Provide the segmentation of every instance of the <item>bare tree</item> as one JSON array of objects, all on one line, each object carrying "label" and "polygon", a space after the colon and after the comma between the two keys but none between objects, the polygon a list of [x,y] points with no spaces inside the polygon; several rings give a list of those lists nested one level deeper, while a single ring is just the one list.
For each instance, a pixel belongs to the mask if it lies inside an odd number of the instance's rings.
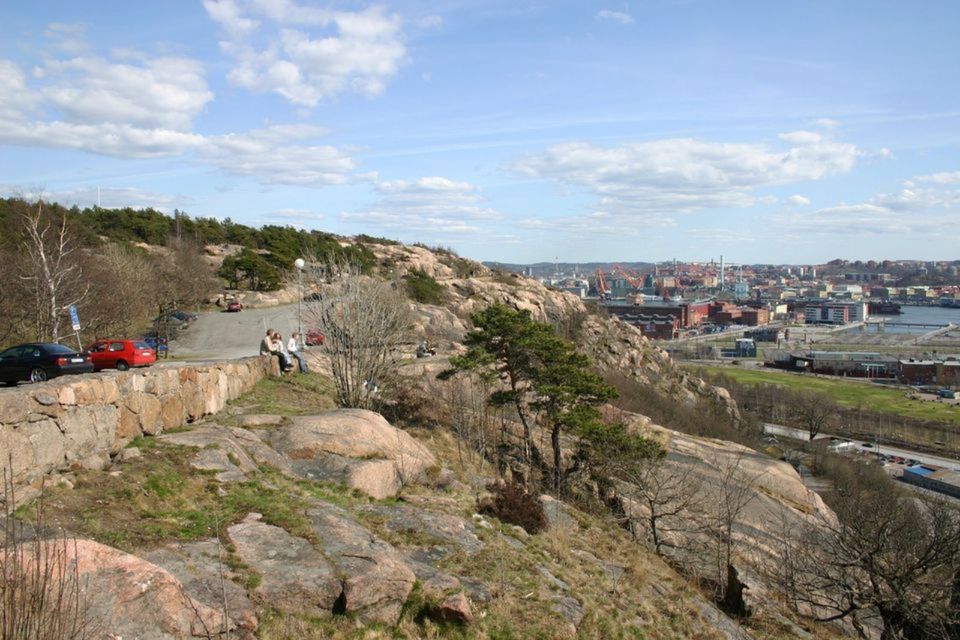
[{"label": "bare tree", "polygon": [[748,614],[742,593],[746,587],[740,580],[735,565],[736,544],[734,535],[736,527],[740,522],[744,511],[757,497],[756,485],[759,479],[759,474],[751,474],[743,466],[744,450],[740,449],[734,454],[724,455],[716,461],[718,471],[717,486],[718,494],[714,503],[711,521],[717,544],[715,557],[718,595],[717,599],[729,613],[744,616]]},{"label": "bare tree", "polygon": [[23,250],[20,274],[20,280],[26,284],[31,294],[34,332],[38,341],[59,341],[61,334],[61,319],[63,311],[70,305],[79,303],[86,296],[87,288],[83,283],[76,245],[69,230],[66,212],[55,213],[44,211],[44,201],[40,200],[34,205],[26,204],[20,215],[23,237],[21,246]]},{"label": "bare tree", "polygon": [[790,403],[789,414],[793,421],[808,432],[809,440],[813,440],[838,412],[838,407],[829,397],[824,394],[811,391],[800,391],[791,394],[788,399]]},{"label": "bare tree", "polygon": [[836,519],[824,519],[808,529],[802,538],[804,553],[799,554],[800,562],[796,572],[796,601],[812,609],[820,621],[846,619],[866,638],[868,633],[865,627],[874,623],[881,627],[883,640],[907,638],[945,640],[960,637],[960,521],[955,506],[939,500],[899,497],[893,489],[872,487],[866,490],[846,490],[833,501]]},{"label": "bare tree", "polygon": [[622,477],[632,485],[632,492],[643,506],[643,513],[639,520],[643,527],[649,542],[658,555],[663,555],[665,548],[674,548],[682,544],[681,540],[701,529],[698,520],[703,507],[702,475],[696,472],[694,465],[675,456],[669,455],[665,458],[652,458],[640,459],[623,470]]},{"label": "bare tree", "polygon": [[345,407],[369,408],[374,405],[379,393],[394,381],[399,362],[399,347],[410,338],[411,317],[407,301],[389,283],[362,276],[359,269],[348,268],[332,273],[325,269],[314,275],[319,282],[326,282],[330,273],[331,284],[323,287],[323,293],[319,300],[309,302],[304,308],[304,315],[325,334],[324,349],[331,359],[331,366],[339,403]]},{"label": "bare tree", "polygon": [[490,383],[481,376],[473,375],[450,379],[436,384],[436,397],[440,402],[441,419],[456,434],[458,457],[461,467],[465,464],[462,447],[464,443],[468,446],[468,453],[475,454],[482,465],[488,446],[488,433],[493,427],[495,408],[491,406],[487,400],[490,392]]}]

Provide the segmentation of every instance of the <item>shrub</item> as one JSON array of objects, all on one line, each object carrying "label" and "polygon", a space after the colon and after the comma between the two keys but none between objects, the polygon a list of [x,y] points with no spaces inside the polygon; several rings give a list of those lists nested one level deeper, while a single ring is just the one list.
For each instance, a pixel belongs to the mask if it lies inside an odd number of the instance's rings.
[{"label": "shrub", "polygon": [[492,489],[494,496],[492,504],[484,505],[480,512],[496,517],[502,521],[511,524],[520,526],[530,534],[535,534],[545,530],[550,526],[542,506],[535,495],[527,492],[522,486],[514,482],[505,482],[494,485]]},{"label": "shrub", "polygon": [[443,303],[446,297],[444,287],[431,276],[421,270],[412,270],[405,277],[408,295],[414,300],[420,303],[425,304],[439,305]]},{"label": "shrub", "polygon": [[0,524],[3,550],[0,561],[0,637],[37,640],[86,640],[102,636],[78,568],[76,539],[69,538],[63,533],[50,535],[43,518],[43,494],[38,500],[36,524],[30,528],[14,517],[16,506],[11,479],[4,469],[3,486],[6,509]]}]

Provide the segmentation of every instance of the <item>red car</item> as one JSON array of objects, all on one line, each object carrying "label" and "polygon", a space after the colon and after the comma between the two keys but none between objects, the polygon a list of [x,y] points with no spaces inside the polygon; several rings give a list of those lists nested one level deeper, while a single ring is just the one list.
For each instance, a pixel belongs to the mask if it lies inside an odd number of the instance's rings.
[{"label": "red car", "polygon": [[145,341],[123,339],[121,340],[100,340],[88,346],[86,350],[90,355],[96,371],[112,368],[124,371],[132,367],[145,367],[156,363],[156,353]]},{"label": "red car", "polygon": [[243,307],[242,303],[238,301],[232,301],[227,304],[226,311],[229,312],[238,312],[242,311]]},{"label": "red car", "polygon": [[305,344],[308,346],[322,346],[324,343],[325,336],[319,329],[308,329],[305,334]]}]

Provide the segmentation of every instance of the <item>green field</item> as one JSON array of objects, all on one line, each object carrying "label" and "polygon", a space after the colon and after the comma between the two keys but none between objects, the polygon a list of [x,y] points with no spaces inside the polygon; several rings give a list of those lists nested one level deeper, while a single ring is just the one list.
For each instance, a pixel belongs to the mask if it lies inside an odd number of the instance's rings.
[{"label": "green field", "polygon": [[960,424],[960,407],[939,402],[912,400],[908,398],[903,390],[885,388],[870,383],[851,382],[802,374],[797,374],[765,369],[759,370],[717,366],[703,366],[688,364],[683,367],[693,371],[700,369],[713,373],[723,374],[744,384],[774,384],[797,390],[813,390],[829,396],[842,406],[898,415],[921,420]]}]

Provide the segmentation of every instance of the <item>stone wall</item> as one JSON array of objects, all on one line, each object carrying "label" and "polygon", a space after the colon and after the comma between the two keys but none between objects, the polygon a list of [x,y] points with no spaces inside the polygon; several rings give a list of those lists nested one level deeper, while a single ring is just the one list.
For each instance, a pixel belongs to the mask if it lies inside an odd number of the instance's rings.
[{"label": "stone wall", "polygon": [[20,485],[36,483],[46,475],[75,466],[99,467],[137,436],[158,434],[222,410],[228,402],[251,390],[259,380],[276,372],[276,363],[269,357],[254,357],[240,360],[204,365],[167,366],[78,376],[65,376],[43,383],[22,385],[14,389],[0,390],[0,469],[11,469],[14,483]]}]

